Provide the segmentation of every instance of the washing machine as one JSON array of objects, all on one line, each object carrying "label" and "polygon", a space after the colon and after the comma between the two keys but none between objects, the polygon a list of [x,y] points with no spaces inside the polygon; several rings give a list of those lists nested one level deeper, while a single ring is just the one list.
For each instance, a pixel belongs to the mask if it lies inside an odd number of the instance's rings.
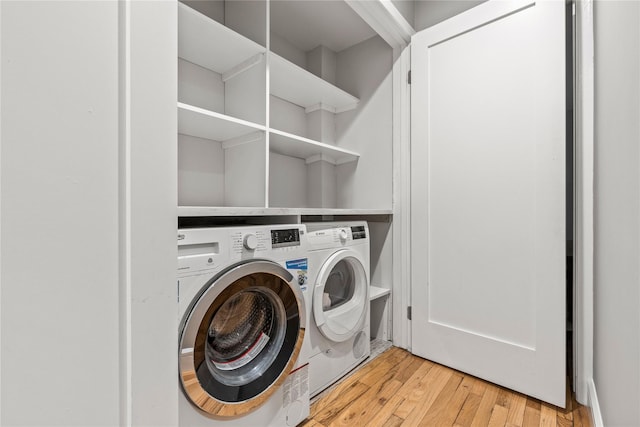
[{"label": "washing machine", "polygon": [[181,388],[179,406],[179,426],[222,426],[226,427],[273,426],[296,426],[309,415],[309,383],[308,346],[304,346],[307,322],[305,294],[308,290],[307,245],[305,225],[291,225],[178,229],[179,353],[179,380]]},{"label": "washing machine", "polygon": [[308,341],[310,393],[312,397],[337,381],[370,356],[369,266],[370,260],[369,229],[366,222],[355,222],[345,223],[325,222],[323,223],[306,223],[309,253],[310,283],[306,302],[309,315]]}]

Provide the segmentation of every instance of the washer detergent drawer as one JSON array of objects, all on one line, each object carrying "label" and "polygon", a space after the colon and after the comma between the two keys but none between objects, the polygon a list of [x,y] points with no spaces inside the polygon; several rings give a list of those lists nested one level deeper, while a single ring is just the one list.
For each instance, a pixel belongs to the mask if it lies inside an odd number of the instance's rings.
[{"label": "washer detergent drawer", "polygon": [[182,276],[190,274],[196,274],[204,270],[219,269],[228,262],[228,257],[220,254],[220,245],[216,242],[204,243],[181,245],[178,246],[178,275]]}]

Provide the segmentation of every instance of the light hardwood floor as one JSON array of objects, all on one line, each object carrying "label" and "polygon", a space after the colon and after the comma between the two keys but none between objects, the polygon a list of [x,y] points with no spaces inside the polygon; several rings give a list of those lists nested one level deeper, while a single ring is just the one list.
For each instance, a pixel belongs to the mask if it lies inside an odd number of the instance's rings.
[{"label": "light hardwood floor", "polygon": [[562,409],[497,386],[479,379],[417,357],[401,349],[392,347],[333,387],[312,405],[310,417],[301,425],[305,427],[354,426],[466,426],[520,426],[591,427],[588,410],[576,402],[571,393],[567,392],[568,409]]}]

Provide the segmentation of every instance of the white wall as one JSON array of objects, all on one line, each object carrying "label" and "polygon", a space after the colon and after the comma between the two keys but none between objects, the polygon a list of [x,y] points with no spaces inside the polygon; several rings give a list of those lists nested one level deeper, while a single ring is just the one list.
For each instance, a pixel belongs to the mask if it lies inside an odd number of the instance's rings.
[{"label": "white wall", "polygon": [[1,291],[0,382],[0,425],[114,426],[119,425],[177,425],[177,381],[176,196],[176,107],[177,77],[176,4],[172,2],[92,2],[82,1],[0,2],[1,77],[0,148],[0,287]]},{"label": "white wall", "polygon": [[624,1],[596,1],[594,7],[595,31],[595,213],[594,332],[594,381],[605,426],[640,426],[640,291],[639,259],[640,255],[640,211],[639,158],[640,132],[639,128],[640,100],[640,3]]},{"label": "white wall", "polygon": [[392,110],[392,50],[380,37],[376,36],[338,53],[337,62],[337,86],[358,97],[360,101],[356,109],[335,115],[337,145],[358,152],[361,156],[357,163],[353,162],[337,166],[337,183],[339,190],[336,205],[344,208],[391,209],[393,176],[392,171],[392,139],[393,135]]},{"label": "white wall", "polygon": [[177,116],[176,105],[177,83],[177,3],[172,1],[149,1],[127,0],[121,2],[120,29],[121,92],[120,189],[120,257],[121,263],[120,294],[121,391],[120,402],[122,406],[121,424],[137,426],[177,426],[178,400],[178,356],[176,350],[178,335],[177,279]]},{"label": "white wall", "polygon": [[207,2],[199,0],[182,0],[182,2],[186,4],[190,7],[211,18],[223,24],[225,23],[225,1],[207,1]]},{"label": "white wall", "polygon": [[303,159],[283,155],[273,152],[270,153],[269,166],[270,170],[269,175],[269,206],[276,207],[308,207],[307,196],[307,166]]},{"label": "white wall", "polygon": [[225,154],[220,142],[179,134],[178,139],[178,205],[183,206],[224,206],[225,168],[224,162]]},{"label": "white wall", "polygon": [[118,425],[120,421],[119,398],[119,328],[118,112],[118,4],[113,2],[17,2],[1,1],[0,6],[1,26],[1,192],[0,209],[1,276],[1,425]]},{"label": "white wall", "polygon": [[306,69],[306,56],[305,52],[299,49],[285,39],[272,32],[270,33],[270,50],[275,53],[292,62],[302,68]]},{"label": "white wall", "polygon": [[410,25],[414,26],[415,5],[416,1],[414,0],[392,0],[393,4],[399,12],[400,12]]}]

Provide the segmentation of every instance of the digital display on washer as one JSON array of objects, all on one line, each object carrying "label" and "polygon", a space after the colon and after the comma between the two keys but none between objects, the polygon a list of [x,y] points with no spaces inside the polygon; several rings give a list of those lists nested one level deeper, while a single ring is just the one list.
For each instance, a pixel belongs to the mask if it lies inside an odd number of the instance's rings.
[{"label": "digital display on washer", "polygon": [[295,228],[293,229],[275,230],[271,230],[271,237],[272,247],[275,248],[294,246],[299,246],[300,242],[299,229]]},{"label": "digital display on washer", "polygon": [[365,227],[363,226],[352,226],[351,228],[352,234],[352,238],[353,240],[366,238],[366,234]]}]

